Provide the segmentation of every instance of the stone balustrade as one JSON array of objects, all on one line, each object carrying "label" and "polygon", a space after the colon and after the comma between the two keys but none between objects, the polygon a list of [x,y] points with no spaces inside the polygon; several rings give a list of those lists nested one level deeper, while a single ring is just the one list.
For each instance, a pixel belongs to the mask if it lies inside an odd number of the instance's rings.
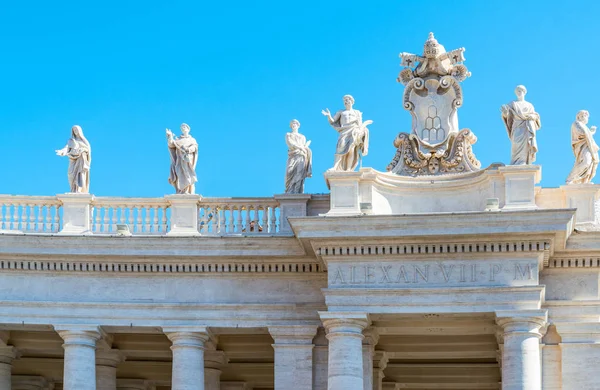
[{"label": "stone balustrade", "polygon": [[61,216],[60,209],[61,203],[56,197],[50,196],[20,196],[0,195],[0,232],[5,231],[18,231],[26,233],[54,233],[59,232]]},{"label": "stone balustrade", "polygon": [[[74,234],[119,235],[118,225],[127,225],[128,232],[135,235],[280,235],[292,234],[286,220],[287,216],[305,216],[310,195],[291,200],[274,197],[239,198],[203,198],[195,195],[191,198],[179,199],[180,195],[170,195],[163,198],[143,198],[97,197],[86,194],[66,194],[55,196],[22,196],[0,195],[0,234],[12,233],[17,234],[31,233],[42,234]],[[177,227],[182,225],[182,218],[186,219],[185,226],[189,225],[188,221],[193,221],[191,230],[181,234]],[[286,212],[281,212],[282,202],[285,202]],[[301,206],[289,208],[290,202]]]}]

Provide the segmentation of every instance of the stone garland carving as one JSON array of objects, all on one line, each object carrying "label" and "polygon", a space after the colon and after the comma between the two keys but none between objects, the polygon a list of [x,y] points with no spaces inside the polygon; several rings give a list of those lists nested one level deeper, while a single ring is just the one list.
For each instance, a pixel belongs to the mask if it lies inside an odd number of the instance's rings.
[{"label": "stone garland carving", "polygon": [[525,97],[527,90],[524,85],[520,85],[515,88],[516,100],[501,106],[502,118],[511,141],[511,160],[510,165],[529,165],[535,163],[537,150],[536,131],[541,128],[541,123],[539,114],[535,112],[534,106],[529,102],[525,101]]},{"label": "stone garland carving", "polygon": [[285,179],[285,194],[299,194],[304,193],[304,182],[307,177],[312,177],[312,150],[309,148],[311,141],[307,141],[305,136],[299,133],[300,122],[294,118],[290,123],[290,127],[292,131],[286,134],[286,143],[288,147],[288,155]]},{"label": "stone garland carving", "polygon": [[91,157],[91,145],[84,135],[82,129],[79,125],[74,125],[71,130],[71,137],[68,141],[66,147],[56,151],[57,156],[68,156],[69,160],[68,177],[71,193],[89,193]]},{"label": "stone garland carving", "polygon": [[170,129],[166,129],[167,142],[171,160],[171,166],[170,170],[169,183],[174,186],[177,194],[195,194],[195,185],[197,178],[195,171],[198,157],[198,145],[195,139],[189,135],[190,129],[189,125],[184,123],[180,126],[182,134],[180,137],[175,137]]},{"label": "stone garland carving", "polygon": [[590,183],[595,176],[599,160],[598,152],[599,148],[593,137],[596,131],[596,126],[592,126],[588,128],[589,112],[585,110],[582,110],[577,113],[576,119],[571,126],[571,140],[575,161],[574,165],[566,181],[567,184],[585,184]]},{"label": "stone garland carving", "polygon": [[363,122],[361,112],[353,108],[354,98],[350,95],[345,95],[343,98],[345,109],[337,112],[332,118],[329,109],[322,110],[322,114],[327,117],[330,124],[339,134],[335,155],[334,166],[328,171],[354,171],[358,165],[362,157],[368,155],[369,137],[369,131],[367,127],[374,121],[368,120]]},{"label": "stone garland carving", "polygon": [[465,61],[463,48],[446,52],[444,47],[438,43],[432,32],[424,46],[423,56],[407,53],[400,53],[401,65],[406,67],[400,72],[397,81],[404,85],[403,107],[410,112],[412,117],[412,134],[400,133],[393,144],[397,149],[396,155],[386,170],[402,176],[436,175],[472,172],[480,169],[480,164],[472,150],[472,145],[478,140],[469,129],[459,130],[457,110],[462,104],[463,100],[461,82],[472,75],[461,62]]}]

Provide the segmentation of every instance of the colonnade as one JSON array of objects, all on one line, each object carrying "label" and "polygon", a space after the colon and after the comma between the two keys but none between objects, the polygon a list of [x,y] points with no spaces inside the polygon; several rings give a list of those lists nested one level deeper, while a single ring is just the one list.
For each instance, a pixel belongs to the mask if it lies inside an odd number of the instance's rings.
[{"label": "colonnade", "polygon": [[[275,390],[322,390],[381,390],[384,369],[387,363],[386,352],[374,350],[378,338],[376,332],[369,328],[368,314],[320,312],[328,343],[326,348],[321,337],[317,337],[317,325],[275,326],[267,328],[273,339]],[[547,318],[544,310],[496,312],[496,320],[500,330],[502,383],[502,390],[542,390],[542,378],[540,340]],[[148,389],[137,383],[119,383],[116,374],[118,365],[124,360],[120,351],[97,347],[98,341],[103,337],[100,327],[54,327],[64,342],[64,371],[63,390],[118,390]],[[220,379],[220,368],[227,360],[223,352],[210,349],[212,336],[208,327],[174,327],[162,329],[172,344],[172,390],[221,390]],[[0,390],[16,389],[11,383],[11,362],[17,355],[15,348],[7,346],[0,348]],[[545,357],[550,356],[552,346]],[[323,365],[327,355],[327,366]]]}]

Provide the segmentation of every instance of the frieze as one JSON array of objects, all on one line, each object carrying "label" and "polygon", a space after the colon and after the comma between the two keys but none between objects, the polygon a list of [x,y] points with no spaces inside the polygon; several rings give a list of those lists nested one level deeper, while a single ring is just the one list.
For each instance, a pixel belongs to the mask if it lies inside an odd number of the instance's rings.
[{"label": "frieze", "polygon": [[408,288],[421,287],[446,286],[510,285],[538,285],[538,265],[535,261],[517,260],[501,261],[440,261],[398,262],[359,263],[351,264],[330,264],[328,271],[329,288],[358,287],[391,287],[396,288],[404,286]]}]

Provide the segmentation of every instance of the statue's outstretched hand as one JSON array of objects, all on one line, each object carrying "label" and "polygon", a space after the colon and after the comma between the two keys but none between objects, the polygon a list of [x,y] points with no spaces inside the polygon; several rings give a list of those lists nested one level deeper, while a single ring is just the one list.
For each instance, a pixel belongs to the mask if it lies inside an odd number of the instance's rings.
[{"label": "statue's outstretched hand", "polygon": [[325,116],[331,116],[330,112],[328,108],[325,109],[320,112]]},{"label": "statue's outstretched hand", "polygon": [[595,126],[591,126],[590,129],[591,132],[594,133],[596,132],[597,127]]}]

